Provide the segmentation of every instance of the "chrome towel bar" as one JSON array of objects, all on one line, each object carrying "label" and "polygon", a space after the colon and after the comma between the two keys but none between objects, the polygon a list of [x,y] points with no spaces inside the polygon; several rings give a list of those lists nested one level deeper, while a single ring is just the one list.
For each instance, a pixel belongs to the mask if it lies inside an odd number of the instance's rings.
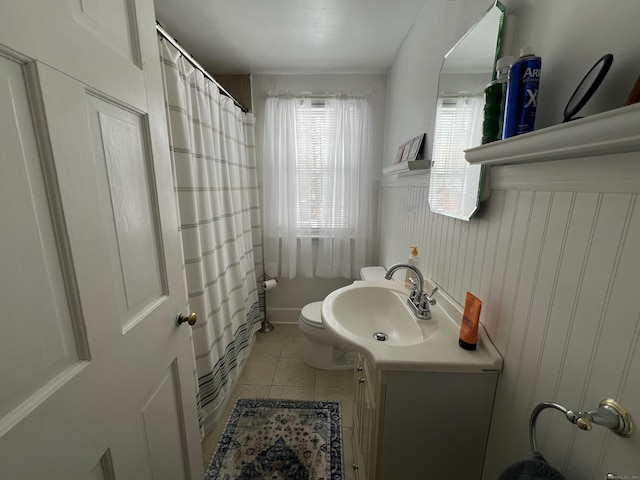
[{"label": "chrome towel bar", "polygon": [[625,437],[629,437],[633,432],[634,428],[631,416],[627,409],[619,403],[613,399],[607,398],[599,402],[598,408],[585,412],[577,410],[570,410],[559,404],[551,402],[544,402],[537,405],[533,410],[530,418],[529,431],[529,436],[532,453],[539,452],[536,441],[536,424],[537,418],[541,411],[548,408],[552,408],[561,411],[570,422],[576,425],[581,429],[586,431],[591,430],[593,423],[604,426],[608,428],[618,435]]}]

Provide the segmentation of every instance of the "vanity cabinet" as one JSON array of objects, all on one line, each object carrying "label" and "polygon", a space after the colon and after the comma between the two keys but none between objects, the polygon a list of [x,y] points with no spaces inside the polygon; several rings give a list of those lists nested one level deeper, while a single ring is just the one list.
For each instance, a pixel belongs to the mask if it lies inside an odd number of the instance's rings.
[{"label": "vanity cabinet", "polygon": [[434,372],[376,369],[374,364],[363,354],[356,352],[353,428],[354,468],[356,480],[384,480],[436,478],[463,478],[467,480],[480,479],[487,440],[498,372]]},{"label": "vanity cabinet", "polygon": [[377,372],[360,353],[356,353],[354,384],[353,438],[354,464],[353,464],[356,480],[364,480],[373,479],[377,468],[377,439],[381,437],[380,433],[379,416],[384,398],[382,390],[383,386],[377,377]]}]

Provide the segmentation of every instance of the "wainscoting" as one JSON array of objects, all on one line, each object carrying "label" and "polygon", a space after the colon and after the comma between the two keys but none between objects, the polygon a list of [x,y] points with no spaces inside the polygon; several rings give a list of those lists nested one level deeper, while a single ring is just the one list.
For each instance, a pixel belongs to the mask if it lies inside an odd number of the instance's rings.
[{"label": "wainscoting", "polygon": [[[493,168],[489,174],[493,192],[470,223],[430,213],[428,203],[428,174],[386,177],[381,184],[380,226],[380,261],[386,265],[405,260],[410,244],[420,246],[421,270],[461,305],[467,290],[483,299],[482,322],[506,363],[499,382],[483,476],[485,480],[495,479],[506,465],[530,455],[528,427],[531,410],[540,401],[554,401],[574,409],[591,410],[604,397],[616,398],[640,420],[640,205],[640,157],[635,153],[612,156]],[[603,479],[609,471],[630,478],[640,475],[640,434],[628,439],[619,438],[604,427],[596,426],[589,432],[580,431],[557,412],[546,410],[538,420],[538,446],[549,461],[569,478]]]}]

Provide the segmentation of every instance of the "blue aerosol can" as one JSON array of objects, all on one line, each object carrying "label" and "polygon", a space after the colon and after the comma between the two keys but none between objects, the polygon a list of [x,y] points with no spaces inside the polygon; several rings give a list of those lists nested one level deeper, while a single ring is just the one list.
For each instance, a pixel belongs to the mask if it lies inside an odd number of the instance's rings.
[{"label": "blue aerosol can", "polygon": [[511,66],[509,71],[505,107],[503,130],[503,139],[529,132],[534,130],[541,66],[541,58],[534,55],[530,47],[523,47],[520,52],[520,56]]}]

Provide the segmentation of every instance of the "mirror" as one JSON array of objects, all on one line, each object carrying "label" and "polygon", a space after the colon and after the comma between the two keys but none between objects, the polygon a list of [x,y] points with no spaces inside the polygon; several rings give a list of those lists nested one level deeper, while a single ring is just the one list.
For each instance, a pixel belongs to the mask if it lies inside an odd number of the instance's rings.
[{"label": "mirror", "polygon": [[563,123],[572,120],[578,112],[589,100],[601,84],[609,70],[613,61],[613,54],[606,54],[598,60],[585,76],[576,89],[565,107]]},{"label": "mirror", "polygon": [[483,169],[481,165],[469,165],[464,158],[464,150],[481,144],[485,87],[491,82],[495,74],[495,62],[500,55],[502,30],[505,7],[497,0],[484,15],[446,55],[440,73],[432,157],[433,163],[430,175],[429,200],[431,211],[467,221],[477,211],[482,183]]}]

